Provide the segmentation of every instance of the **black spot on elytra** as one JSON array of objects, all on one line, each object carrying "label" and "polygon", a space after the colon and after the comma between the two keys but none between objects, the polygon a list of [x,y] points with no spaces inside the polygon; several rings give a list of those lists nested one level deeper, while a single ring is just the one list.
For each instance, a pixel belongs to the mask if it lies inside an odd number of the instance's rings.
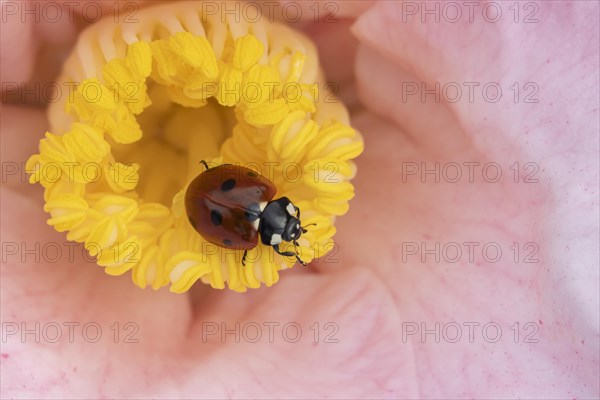
[{"label": "black spot on elytra", "polygon": [[222,221],[222,217],[221,213],[217,210],[212,209],[210,213],[211,222],[216,226],[221,225]]},{"label": "black spot on elytra", "polygon": [[232,190],[235,186],[236,185],[236,181],[233,179],[228,179],[222,183],[221,188],[222,191],[225,192]]},{"label": "black spot on elytra", "polygon": [[247,175],[252,178],[257,178],[258,176],[258,174],[254,171],[251,170],[247,172]]},{"label": "black spot on elytra", "polygon": [[188,216],[188,219],[193,228],[196,229],[196,224],[194,220],[191,216]]},{"label": "black spot on elytra", "polygon": [[232,241],[228,239],[224,239],[223,241],[223,245],[224,244],[228,246],[231,246],[232,245]]}]

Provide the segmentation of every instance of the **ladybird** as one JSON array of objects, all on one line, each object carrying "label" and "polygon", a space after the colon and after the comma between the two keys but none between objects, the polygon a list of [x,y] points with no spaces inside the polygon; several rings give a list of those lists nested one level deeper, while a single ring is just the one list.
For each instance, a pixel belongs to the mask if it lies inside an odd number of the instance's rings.
[{"label": "ladybird", "polygon": [[283,256],[294,256],[302,265],[306,265],[299,257],[298,252],[280,251],[279,246],[284,241],[293,243],[296,249],[298,246],[297,239],[308,230],[301,226],[300,211],[286,196],[274,199],[277,189],[273,183],[253,170],[238,165],[224,164],[210,168],[205,161],[201,161],[205,168],[189,185],[185,194],[185,208],[188,219],[192,227],[207,241],[221,247],[244,251],[241,265],[245,265],[247,251],[257,246],[259,235],[263,244],[273,247],[274,251]]}]

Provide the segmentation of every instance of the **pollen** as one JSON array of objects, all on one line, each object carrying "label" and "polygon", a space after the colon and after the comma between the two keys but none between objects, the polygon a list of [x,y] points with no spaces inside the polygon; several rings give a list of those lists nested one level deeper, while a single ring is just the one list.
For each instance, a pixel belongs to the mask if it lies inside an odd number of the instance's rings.
[{"label": "pollen", "polygon": [[[116,24],[104,20],[86,29],[65,65],[60,82],[77,82],[74,92],[49,106],[50,129],[39,142],[39,153],[32,155],[26,163],[30,182],[44,187],[44,209],[49,215],[48,224],[72,241],[81,243],[108,275],[130,274],[136,287],[158,290],[164,287],[175,293],[187,292],[195,283],[241,292],[278,283],[280,271],[293,267],[296,259],[276,254],[270,246],[259,245],[248,252],[245,266],[241,264],[242,252],[215,246],[198,235],[185,214],[183,200],[187,186],[203,170],[199,162],[238,164],[257,170],[277,186],[277,197],[288,196],[302,211],[302,224],[316,224],[299,238],[297,252],[308,263],[334,249],[335,218],[346,213],[354,193],[355,158],[364,150],[361,135],[349,125],[348,112],[341,102],[322,101],[333,96],[326,91],[315,47],[307,38],[284,25],[261,19],[255,23],[224,21],[217,15],[203,15],[200,2],[182,2],[150,7],[139,12],[140,24]],[[281,251],[294,251],[294,246],[284,241]]]}]

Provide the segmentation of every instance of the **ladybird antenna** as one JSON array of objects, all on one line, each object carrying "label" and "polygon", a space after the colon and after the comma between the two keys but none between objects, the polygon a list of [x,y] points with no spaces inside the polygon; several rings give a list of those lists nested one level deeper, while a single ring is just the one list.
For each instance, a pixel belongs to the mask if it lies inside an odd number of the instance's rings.
[{"label": "ladybird antenna", "polygon": [[307,233],[307,230],[304,228],[312,226],[317,226],[317,224],[316,223],[312,223],[304,226],[301,226],[302,233]]},{"label": "ladybird antenna", "polygon": [[208,165],[205,160],[201,160],[198,162],[204,166],[206,170],[210,169]]}]

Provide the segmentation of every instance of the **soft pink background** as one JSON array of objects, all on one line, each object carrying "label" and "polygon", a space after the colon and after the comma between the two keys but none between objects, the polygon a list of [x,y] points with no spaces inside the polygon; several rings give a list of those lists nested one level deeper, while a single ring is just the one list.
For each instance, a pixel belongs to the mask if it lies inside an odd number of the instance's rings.
[{"label": "soft pink background", "polygon": [[[524,24],[522,19],[533,10],[521,4],[519,20],[515,23],[511,3],[500,2],[504,15],[498,23],[487,22],[477,10],[471,23],[466,15],[458,23],[421,23],[420,14],[408,16],[400,1],[340,3],[336,24],[312,23],[313,10],[304,9],[305,22],[298,25],[316,40],[328,78],[340,84],[340,94],[352,110],[353,122],[365,137],[365,152],[358,161],[357,192],[349,214],[338,221],[339,251],[329,261],[283,274],[278,285],[240,295],[196,285],[187,296],[136,289],[128,276],[107,277],[98,266],[84,261],[79,246],[73,263],[65,253],[56,264],[27,254],[5,255],[6,242],[35,249],[35,243],[63,243],[66,239],[46,225],[40,188],[24,184],[21,176],[3,174],[1,201],[3,257],[1,291],[3,334],[1,357],[1,396],[7,398],[216,398],[230,397],[323,398],[598,398],[599,390],[598,109],[599,11],[597,1],[538,2],[537,23]],[[81,24],[39,22],[8,16],[2,27],[2,83],[46,83],[54,77]],[[26,160],[47,128],[43,103],[13,95],[2,106],[1,131],[3,167]],[[404,174],[407,163],[497,162],[505,175],[497,184],[481,180],[437,183]],[[430,94],[423,103],[417,95],[402,101],[403,82],[435,83],[498,82],[504,94],[498,103],[485,102],[477,90],[474,101],[436,102]],[[457,263],[405,255],[402,246],[409,243],[492,242],[500,244],[504,255],[498,263],[486,262],[478,250],[472,263],[465,254]],[[253,322],[263,326],[263,337],[257,342],[207,334],[207,323],[232,328]],[[64,328],[57,344],[43,339],[56,333],[49,329],[37,344],[34,335],[5,335],[16,324],[33,330],[37,321],[43,326],[55,322]],[[537,183],[512,182],[514,162],[537,164]],[[281,327],[293,321],[303,329],[301,340],[294,344],[283,339]],[[83,338],[82,325],[95,321],[104,332],[97,344]],[[445,327],[437,344],[434,335],[408,334],[409,327],[434,329],[436,322]],[[536,83],[538,103],[524,103],[526,81]],[[522,263],[529,241],[538,246],[537,263]],[[493,344],[494,328],[483,334],[482,327],[491,322],[499,324],[503,336]],[[137,326],[136,343],[125,343],[127,321]],[[325,343],[327,321],[334,322],[336,343]],[[509,87],[516,81],[523,90],[517,103]],[[280,323],[270,344],[266,323]],[[521,253],[516,264],[509,246],[519,242]],[[462,336],[453,344],[454,332],[452,321],[462,327]],[[71,343],[66,324],[79,323]],[[525,343],[525,336],[534,329],[537,343]],[[311,325],[320,322],[317,344]],[[520,323],[517,344],[513,338],[515,322]],[[470,341],[468,323],[476,327]],[[114,341],[114,322],[121,336]]]}]

